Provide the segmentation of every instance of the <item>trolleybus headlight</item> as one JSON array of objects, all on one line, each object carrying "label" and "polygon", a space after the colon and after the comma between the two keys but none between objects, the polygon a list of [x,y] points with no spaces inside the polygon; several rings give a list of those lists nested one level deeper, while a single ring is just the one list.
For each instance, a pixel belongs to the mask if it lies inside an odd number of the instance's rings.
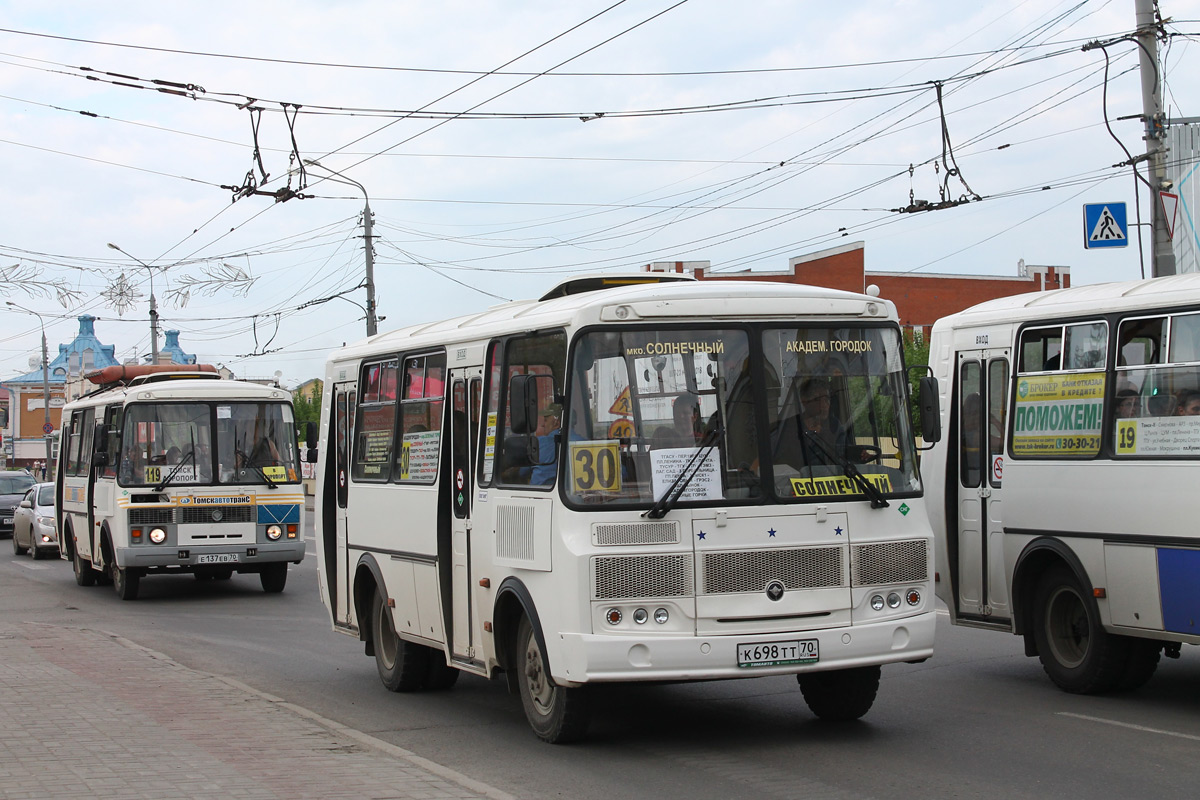
[{"label": "trolleybus headlight", "polygon": [[666,608],[657,608],[654,613],[654,621],[659,624],[665,624],[669,618],[669,614]]},{"label": "trolleybus headlight", "polygon": [[914,606],[919,605],[921,598],[921,593],[916,589],[910,589],[906,594],[906,599],[909,605]]},{"label": "trolleybus headlight", "polygon": [[149,533],[149,540],[155,544],[161,544],[166,541],[167,535],[166,531],[161,528],[154,528]]},{"label": "trolleybus headlight", "polygon": [[273,541],[279,540],[282,535],[282,529],[280,525],[276,524],[272,524],[266,528],[266,534],[267,538]]},{"label": "trolleybus headlight", "polygon": [[899,607],[901,603],[901,599],[899,594],[893,592],[888,595],[887,599],[887,603],[889,607],[894,609]]},{"label": "trolleybus headlight", "polygon": [[620,609],[615,607],[608,609],[605,615],[606,622],[611,625],[617,625],[622,621],[623,615]]},{"label": "trolleybus headlight", "polygon": [[633,614],[633,619],[635,623],[640,625],[646,623],[649,617],[648,612],[643,608],[637,608]]},{"label": "trolleybus headlight", "polygon": [[872,596],[870,603],[873,610],[880,611],[884,608],[885,602],[883,597],[879,594]]}]

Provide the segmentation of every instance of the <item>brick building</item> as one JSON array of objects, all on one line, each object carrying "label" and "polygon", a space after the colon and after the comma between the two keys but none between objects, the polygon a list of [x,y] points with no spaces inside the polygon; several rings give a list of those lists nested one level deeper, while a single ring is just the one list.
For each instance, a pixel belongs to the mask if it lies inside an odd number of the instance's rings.
[{"label": "brick building", "polygon": [[927,334],[936,320],[986,300],[1030,292],[1070,287],[1070,268],[1066,266],[1033,266],[1019,261],[1017,275],[1011,277],[921,273],[917,272],[874,272],[865,270],[865,246],[863,242],[854,242],[815,253],[791,258],[787,269],[780,271],[745,271],[712,273],[708,261],[672,262],[656,262],[645,267],[647,271],[690,273],[700,280],[750,280],[812,285],[862,293],[871,285],[877,286],[881,297],[895,303],[902,327]]}]

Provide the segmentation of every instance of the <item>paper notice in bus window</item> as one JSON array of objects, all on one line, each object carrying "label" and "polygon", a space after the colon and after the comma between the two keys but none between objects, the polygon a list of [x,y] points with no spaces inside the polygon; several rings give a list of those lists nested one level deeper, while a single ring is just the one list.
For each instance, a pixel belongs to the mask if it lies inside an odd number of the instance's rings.
[{"label": "paper notice in bus window", "polygon": [[490,480],[492,475],[494,461],[498,413],[492,412],[487,415],[486,426],[485,440],[483,452],[483,479],[485,483]]},{"label": "paper notice in bus window", "polygon": [[[167,465],[145,466],[144,484],[157,484],[172,474],[175,466]],[[171,483],[194,483],[198,481],[195,467],[189,463],[180,467],[171,479]]]},{"label": "paper notice in bus window", "polygon": [[[683,448],[667,448],[650,451],[654,500],[659,500],[684,469],[695,470],[695,474],[680,497],[679,501],[701,501],[722,499],[721,484],[719,470],[719,456],[716,448],[681,447]],[[695,463],[691,460],[700,450],[707,450],[702,462],[697,456]]]},{"label": "paper notice in bus window", "polygon": [[231,419],[231,406],[224,406],[218,405],[216,408],[217,419]]},{"label": "paper notice in bus window", "polygon": [[1019,455],[1093,455],[1099,452],[1105,378],[1102,372],[1017,377],[1012,453]]},{"label": "paper notice in bus window", "polygon": [[422,482],[431,482],[436,475],[438,460],[438,451],[440,440],[440,430],[404,434],[400,458],[400,479]]},{"label": "paper notice in bus window", "polygon": [[578,493],[587,492],[616,492],[621,490],[621,476],[619,446],[619,440],[570,441],[570,484],[571,490]]},{"label": "paper notice in bus window", "polygon": [[265,476],[272,481],[283,481],[287,480],[287,469],[283,466],[266,466],[261,468]]},{"label": "paper notice in bus window", "polygon": [[1188,416],[1174,417],[1159,417],[1118,420],[1115,439],[1116,450],[1119,455],[1163,456],[1177,455],[1182,456],[1200,456],[1200,417]]}]

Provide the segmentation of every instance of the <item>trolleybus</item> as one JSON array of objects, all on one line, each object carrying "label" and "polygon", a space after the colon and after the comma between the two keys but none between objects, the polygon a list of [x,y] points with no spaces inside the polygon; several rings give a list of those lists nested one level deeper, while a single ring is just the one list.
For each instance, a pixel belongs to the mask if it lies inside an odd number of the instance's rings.
[{"label": "trolleybus", "polygon": [[333,353],[326,368],[317,495],[318,584],[336,630],[361,639],[385,686],[394,691],[449,688],[461,672],[508,680],[538,737],[556,743],[583,735],[592,684],[625,681],[683,681],[795,674],[808,706],[821,718],[850,719],[866,714],[876,696],[882,663],[923,661],[933,651],[932,534],[922,498],[899,327],[893,304],[875,297],[801,286],[743,282],[704,282],[641,274],[572,278],[536,300],[506,304],[472,315],[381,334]]},{"label": "trolleybus", "polygon": [[945,436],[922,463],[938,545],[938,590],[956,624],[1005,630],[1023,637],[1026,655],[1039,657],[1051,680],[1068,692],[1087,693],[1134,689],[1152,676],[1162,653],[1177,658],[1183,643],[1200,644],[1200,539],[1193,502],[1200,462],[1200,386],[1200,274],[1089,286],[996,299],[938,321],[929,340],[931,365],[939,381]]},{"label": "trolleybus", "polygon": [[99,388],[64,406],[56,500],[62,557],[73,562],[77,584],[112,583],[122,600],[136,599],[142,576],[191,573],[198,579],[227,579],[235,573],[257,573],[266,592],[283,591],[289,563],[300,563],[305,555],[303,520],[304,502],[290,394],[282,389],[222,378],[212,370],[180,372],[187,366],[113,366],[88,376]]}]

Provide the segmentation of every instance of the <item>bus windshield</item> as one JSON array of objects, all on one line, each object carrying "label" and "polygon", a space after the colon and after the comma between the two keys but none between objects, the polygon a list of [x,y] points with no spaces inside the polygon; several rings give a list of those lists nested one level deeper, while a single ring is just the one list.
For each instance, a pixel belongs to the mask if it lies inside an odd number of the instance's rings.
[{"label": "bus windshield", "polygon": [[[898,330],[884,327],[690,328],[658,330],[590,330],[576,342],[569,385],[570,413],[562,440],[566,497],[573,505],[648,505],[672,493],[672,503],[738,503],[835,501],[914,493],[920,490],[906,396],[907,385]],[[880,491],[864,489],[856,471]]]},{"label": "bus windshield", "polygon": [[294,428],[291,407],[281,403],[226,402],[222,403],[132,403],[126,411],[122,434],[118,479],[125,486],[228,484],[295,482],[298,478]]}]

